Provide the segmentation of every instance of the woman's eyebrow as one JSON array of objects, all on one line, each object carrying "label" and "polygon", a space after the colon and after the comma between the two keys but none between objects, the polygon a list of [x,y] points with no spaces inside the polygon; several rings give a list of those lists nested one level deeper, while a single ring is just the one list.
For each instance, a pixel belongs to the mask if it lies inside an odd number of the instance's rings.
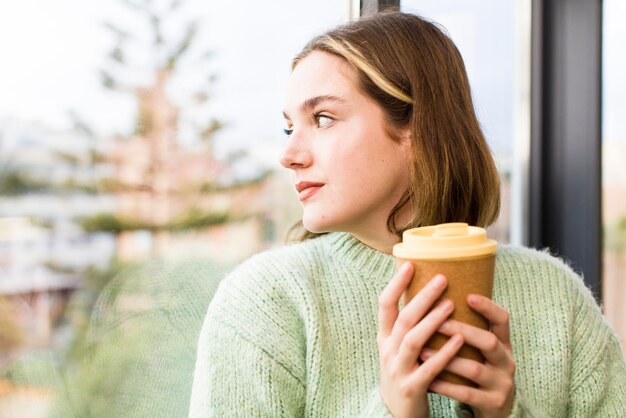
[{"label": "woman's eyebrow", "polygon": [[[313,109],[320,104],[326,102],[344,103],[347,101],[340,97],[332,95],[320,95],[307,99],[300,105],[299,110],[302,112]],[[283,115],[286,119],[290,119],[286,111],[283,111]]]}]

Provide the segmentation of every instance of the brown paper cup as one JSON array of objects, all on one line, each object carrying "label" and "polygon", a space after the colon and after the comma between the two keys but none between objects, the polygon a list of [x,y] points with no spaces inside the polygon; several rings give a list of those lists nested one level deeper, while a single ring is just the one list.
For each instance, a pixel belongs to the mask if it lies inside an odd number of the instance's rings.
[{"label": "brown paper cup", "polygon": [[[454,302],[455,308],[450,318],[487,330],[490,326],[487,320],[468,306],[467,297],[470,293],[477,294],[492,298],[495,255],[491,254],[486,256],[455,260],[437,260],[397,259],[398,266],[408,260],[414,265],[414,276],[405,293],[403,302],[405,306],[436,274],[443,274],[448,279],[448,286],[440,298],[433,305],[434,309],[443,299],[450,299]],[[483,362],[484,358],[479,350],[471,346],[464,344],[456,356]],[[475,383],[467,379],[447,371],[443,371],[437,378],[448,382],[476,387]],[[442,334],[437,333],[427,342],[426,347],[438,350],[450,339]]]},{"label": "brown paper cup", "polygon": [[[399,264],[409,260],[415,267],[414,276],[404,295],[405,305],[437,274],[444,274],[448,280],[448,285],[442,296],[432,306],[436,306],[444,299],[451,299],[456,306],[450,318],[484,329],[489,327],[487,320],[467,306],[467,297],[471,292],[491,298],[492,292],[497,242],[487,238],[485,229],[460,222],[412,228],[403,232],[402,242],[394,245],[393,252]],[[468,345],[463,345],[456,356],[483,362],[484,358],[479,350]],[[444,381],[471,386],[476,386],[473,382],[444,370],[438,377]],[[439,351],[449,338],[436,332],[425,346]]]}]

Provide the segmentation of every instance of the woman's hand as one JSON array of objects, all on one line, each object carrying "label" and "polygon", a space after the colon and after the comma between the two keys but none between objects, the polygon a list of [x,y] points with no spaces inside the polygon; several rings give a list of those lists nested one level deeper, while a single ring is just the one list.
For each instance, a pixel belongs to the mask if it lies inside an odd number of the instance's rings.
[{"label": "woman's hand", "polygon": [[437,376],[454,357],[463,343],[463,338],[459,335],[453,336],[441,349],[422,364],[418,364],[418,358],[423,346],[451,314],[454,309],[453,303],[446,299],[431,311],[431,307],[448,285],[444,276],[438,275],[425,287],[398,313],[398,302],[413,276],[413,265],[407,261],[401,267],[384,290],[379,299],[379,327],[377,341],[380,357],[381,395],[390,412],[397,418],[412,417],[429,417],[427,394],[429,387]]},{"label": "woman's hand", "polygon": [[[439,328],[438,332],[449,336],[461,334],[467,344],[478,348],[483,354],[486,360],[484,364],[475,361],[456,357],[446,366],[446,370],[469,379],[478,384],[478,389],[436,380],[431,384],[430,389],[434,392],[457,400],[471,406],[476,416],[482,418],[508,417],[513,405],[515,390],[514,384],[515,362],[512,355],[512,350],[509,335],[509,313],[489,299],[478,295],[468,295],[468,305],[492,323],[492,333],[454,320],[448,320]],[[434,358],[437,354],[432,350],[424,350],[421,355],[422,359]]]}]

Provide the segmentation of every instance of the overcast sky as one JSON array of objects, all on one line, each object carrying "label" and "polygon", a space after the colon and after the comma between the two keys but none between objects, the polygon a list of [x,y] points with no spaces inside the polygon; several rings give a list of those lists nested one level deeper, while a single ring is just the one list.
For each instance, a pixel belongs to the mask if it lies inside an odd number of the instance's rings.
[{"label": "overcast sky", "polygon": [[[111,34],[102,28],[102,21],[131,22],[128,12],[113,0],[20,0],[0,3],[0,48],[3,64],[0,68],[0,119],[12,118],[43,121],[51,126],[68,127],[67,111],[71,109],[81,115],[103,135],[130,131],[134,116],[133,102],[129,98],[101,89],[98,74],[112,41]],[[327,0],[275,0],[268,2],[233,0],[226,1],[190,0],[186,16],[200,20],[199,43],[216,52],[210,70],[218,76],[210,104],[210,113],[230,125],[217,136],[218,152],[246,146],[262,149],[258,144],[280,143],[283,124],[281,113],[290,59],[311,36],[348,19],[349,1]],[[464,1],[454,0],[406,0],[402,8],[418,12],[439,21],[446,27],[464,55],[471,80],[479,116],[494,148],[507,149],[512,138],[513,100],[515,1],[489,0]],[[605,139],[626,139],[626,80],[621,75],[626,67],[626,54],[621,52],[626,41],[626,2],[619,0],[605,0],[606,20],[604,77]],[[470,2],[475,13],[468,12]]]}]

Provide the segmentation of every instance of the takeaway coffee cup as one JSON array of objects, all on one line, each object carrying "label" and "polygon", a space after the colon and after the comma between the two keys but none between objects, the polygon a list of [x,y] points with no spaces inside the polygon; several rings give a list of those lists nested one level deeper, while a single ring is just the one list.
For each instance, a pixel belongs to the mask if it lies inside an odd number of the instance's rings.
[{"label": "takeaway coffee cup", "polygon": [[[487,238],[485,229],[462,223],[448,223],[411,229],[404,232],[402,242],[394,246],[393,253],[399,266],[408,260],[414,265],[414,276],[406,291],[404,298],[405,306],[436,274],[444,274],[448,280],[448,287],[442,295],[432,306],[436,307],[443,299],[451,299],[455,305],[455,309],[450,318],[484,329],[489,329],[488,320],[467,306],[467,296],[472,293],[492,298],[493,280],[497,242]],[[478,349],[464,344],[456,355],[484,363],[484,358]],[[439,375],[439,379],[454,383],[475,386],[473,382],[449,372],[445,371]],[[427,343],[426,347],[439,350],[449,338],[437,332]]]}]

